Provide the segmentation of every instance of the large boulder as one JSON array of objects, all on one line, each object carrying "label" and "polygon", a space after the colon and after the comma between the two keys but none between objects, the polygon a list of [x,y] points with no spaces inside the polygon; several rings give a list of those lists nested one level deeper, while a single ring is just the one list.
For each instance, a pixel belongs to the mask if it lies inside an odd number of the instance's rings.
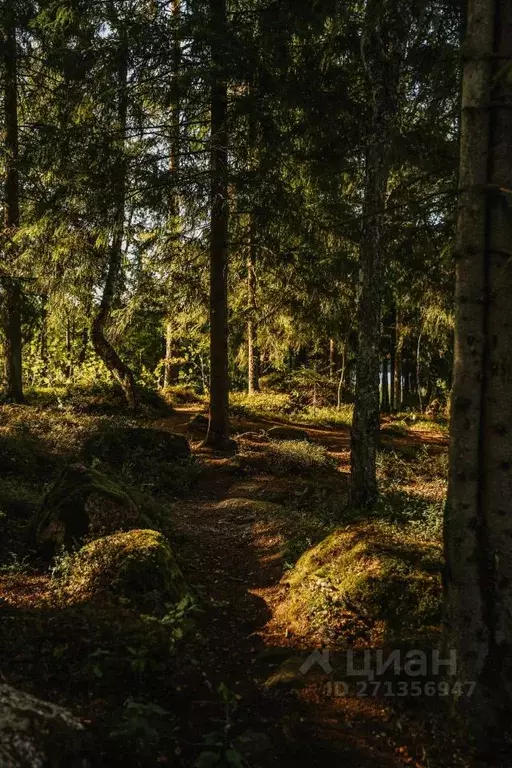
[{"label": "large boulder", "polygon": [[268,437],[274,440],[278,440],[287,441],[292,440],[301,441],[305,441],[309,439],[308,433],[302,429],[290,426],[274,426],[267,431]]},{"label": "large boulder", "polygon": [[442,548],[439,544],[423,540],[391,524],[362,522],[336,530],[314,547],[305,552],[283,579],[286,595],[276,611],[277,620],[295,635],[317,645],[355,644],[362,641],[377,648],[388,643],[415,641],[437,637],[440,625],[442,601],[441,577]]},{"label": "large boulder", "polygon": [[49,765],[53,768],[82,768],[87,764],[80,755],[86,734],[83,725],[65,709],[20,691],[5,684],[0,684],[0,766],[7,768],[45,768]]},{"label": "large boulder", "polygon": [[116,476],[123,482],[128,482],[151,493],[160,493],[178,495],[188,491],[195,481],[198,469],[187,440],[183,435],[156,429],[137,427],[123,427],[104,430],[94,435],[85,443],[82,452],[85,461]]},{"label": "large boulder", "polygon": [[99,460],[111,466],[121,468],[129,461],[132,470],[145,469],[148,457],[154,462],[162,463],[189,459],[191,455],[189,443],[183,435],[167,431],[141,427],[118,427],[114,429],[105,430],[94,435],[85,443],[83,450],[84,457],[89,460]]},{"label": "large boulder", "polygon": [[107,597],[132,602],[139,605],[163,606],[167,603],[178,603],[189,591],[169,543],[161,533],[153,530],[133,530],[128,532],[120,532],[90,542],[72,556],[64,561],[57,579],[57,589],[71,602]]},{"label": "large boulder", "polygon": [[136,504],[129,494],[104,474],[79,464],[73,464],[65,468],[56,482],[47,494],[33,524],[33,536],[36,549],[43,555],[52,556],[59,548],[74,549],[81,545],[86,539],[99,537],[113,532],[153,526],[154,522],[140,505]]}]

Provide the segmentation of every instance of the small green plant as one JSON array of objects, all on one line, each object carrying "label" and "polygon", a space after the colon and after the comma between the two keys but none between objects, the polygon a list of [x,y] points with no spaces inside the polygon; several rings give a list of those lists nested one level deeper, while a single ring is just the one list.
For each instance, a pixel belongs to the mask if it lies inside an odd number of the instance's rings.
[{"label": "small green plant", "polygon": [[143,754],[161,746],[163,742],[175,736],[177,728],[176,718],[160,706],[152,701],[139,701],[129,697],[124,703],[121,711],[117,713],[114,726],[109,734],[112,739],[121,743],[124,751],[132,749],[138,754]]},{"label": "small green plant", "polygon": [[[28,556],[20,557],[16,552],[10,552],[8,558],[8,562],[0,564],[0,574],[19,575],[25,575],[30,572],[30,562]],[[0,517],[4,517],[3,516],[0,512]]]},{"label": "small green plant", "polygon": [[224,720],[223,729],[206,734],[201,745],[202,749],[194,763],[194,768],[208,768],[213,765],[222,768],[247,768],[248,764],[241,753],[233,746],[230,736],[233,715],[237,708],[240,697],[228,688],[225,684],[221,683],[218,687],[217,692],[223,705],[224,713]]},{"label": "small green plant", "polygon": [[170,650],[174,652],[179,642],[190,632],[195,628],[195,622],[193,616],[202,610],[194,596],[189,593],[184,596],[176,605],[166,605],[166,613],[161,618],[153,615],[143,615],[141,618],[150,624],[157,624],[163,627],[169,632]]}]

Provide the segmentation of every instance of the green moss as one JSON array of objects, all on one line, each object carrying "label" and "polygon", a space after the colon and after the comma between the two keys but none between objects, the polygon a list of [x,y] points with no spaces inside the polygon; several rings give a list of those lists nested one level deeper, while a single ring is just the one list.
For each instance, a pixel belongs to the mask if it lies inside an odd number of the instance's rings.
[{"label": "green moss", "polygon": [[57,589],[71,602],[107,596],[128,599],[137,603],[177,603],[188,592],[184,579],[168,542],[162,534],[155,530],[138,530],[116,533],[90,542],[74,555],[66,560],[57,576]]},{"label": "green moss", "polygon": [[346,529],[339,529],[303,555],[285,579],[290,592],[281,609],[281,617],[299,633],[307,631],[310,624],[324,640],[332,640],[333,632],[341,639],[348,636],[352,637],[357,625],[357,635],[373,642],[410,639],[432,633],[440,622],[441,596],[441,550],[439,546],[415,540],[390,525],[361,523]]},{"label": "green moss", "polygon": [[236,464],[240,465],[244,470],[265,471],[276,475],[301,474],[317,474],[334,473],[336,463],[325,447],[303,440],[272,440],[268,443],[260,446],[242,440],[240,442],[241,449],[235,460]]},{"label": "green moss", "polygon": [[85,461],[113,473],[120,481],[139,486],[149,492],[159,492],[180,495],[190,489],[198,476],[198,465],[191,453],[189,443],[183,435],[161,430],[141,427],[113,425],[109,428],[103,429],[88,439],[83,446],[82,455]]},{"label": "green moss", "polygon": [[152,523],[146,511],[136,504],[130,495],[104,474],[76,463],[66,468],[46,496],[33,524],[33,535],[36,547],[48,555],[52,554],[60,547],[73,548],[82,543],[88,537],[100,536],[109,533],[141,527]]}]

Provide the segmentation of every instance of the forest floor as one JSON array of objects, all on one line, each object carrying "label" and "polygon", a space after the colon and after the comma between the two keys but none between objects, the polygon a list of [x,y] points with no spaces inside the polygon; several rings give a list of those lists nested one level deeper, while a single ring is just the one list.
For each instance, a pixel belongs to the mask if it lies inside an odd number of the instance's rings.
[{"label": "forest floor", "polygon": [[[23,528],[60,465],[74,455],[81,440],[106,419],[111,427],[117,415],[97,416],[64,406],[2,407],[0,426],[0,459],[15,439],[25,441],[0,488],[4,563],[0,575],[0,596],[2,673],[5,681],[67,706],[80,716],[94,734],[92,765],[252,766],[256,768],[336,764],[359,768],[376,767],[452,768],[472,765],[469,743],[448,724],[445,698],[400,696],[394,679],[373,695],[335,667],[347,650],[366,647],[345,631],[347,624],[327,631],[334,674],[327,675],[318,664],[305,675],[299,668],[322,641],[318,632],[299,629],[283,609],[291,586],[285,580],[301,555],[341,526],[348,529],[354,521],[348,508],[349,428],[296,424],[307,431],[309,443],[269,442],[264,431],[283,420],[238,409],[232,423],[237,446],[232,456],[217,455],[201,447],[202,435],[190,428],[189,419],[202,408],[194,403],[175,406],[173,413],[137,421],[154,429],[182,432],[190,440],[196,460],[195,477],[167,499],[161,492],[157,500],[171,506],[173,548],[196,598],[170,621],[175,634],[172,657],[167,659],[140,640],[140,629],[122,612],[56,607],[52,601],[51,574],[24,557]],[[406,424],[390,419],[384,425],[379,467],[383,499],[371,518],[418,531],[418,541],[440,548],[441,512],[445,489],[447,433],[434,423]],[[335,612],[323,617],[324,625],[339,618]]]}]

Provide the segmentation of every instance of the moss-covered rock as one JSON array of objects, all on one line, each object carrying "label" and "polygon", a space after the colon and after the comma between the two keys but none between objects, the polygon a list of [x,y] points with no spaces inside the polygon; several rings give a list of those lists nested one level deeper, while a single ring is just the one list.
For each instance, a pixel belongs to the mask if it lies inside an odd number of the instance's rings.
[{"label": "moss-covered rock", "polygon": [[139,463],[151,456],[151,461],[165,462],[188,459],[191,454],[189,443],[183,435],[157,429],[129,426],[106,430],[100,432],[90,438],[85,444],[83,450],[84,457],[89,460],[98,459],[114,467],[122,467],[128,459],[134,466],[136,470]]},{"label": "moss-covered rock", "polygon": [[58,590],[72,602],[106,597],[131,601],[136,604],[149,604],[161,607],[167,603],[178,603],[189,591],[169,543],[163,535],[155,530],[139,530],[120,532],[90,542],[64,561],[57,579]]},{"label": "moss-covered rock", "polygon": [[82,451],[83,458],[89,463],[112,474],[122,482],[127,482],[151,493],[164,493],[178,496],[188,491],[197,478],[198,466],[192,454],[187,439],[182,435],[161,430],[138,427],[113,427],[97,433],[86,442]]},{"label": "moss-covered rock", "polygon": [[200,413],[196,413],[187,423],[187,428],[191,430],[199,433],[206,434],[207,430],[208,430],[209,420],[207,415]]},{"label": "moss-covered rock", "polygon": [[136,504],[129,494],[104,474],[79,464],[73,464],[65,468],[56,482],[47,494],[34,521],[32,530],[35,547],[44,555],[51,556],[60,548],[72,549],[78,547],[88,538],[95,538],[109,533],[143,527],[154,526],[154,522],[140,504]]},{"label": "moss-covered rock", "polygon": [[278,618],[297,635],[314,637],[316,642],[334,644],[338,641],[355,644],[359,641],[376,645],[382,642],[401,641],[431,636],[438,631],[441,615],[442,594],[441,581],[442,552],[439,545],[415,539],[396,527],[384,524],[361,523],[346,529],[339,529],[302,556],[283,581],[288,594],[278,610]]},{"label": "moss-covered rock", "polygon": [[292,440],[303,441],[307,441],[309,438],[308,432],[302,429],[290,426],[274,426],[267,431],[268,437],[274,440],[283,440],[287,441]]},{"label": "moss-covered rock", "polygon": [[2,684],[0,688],[0,765],[11,768],[42,768],[47,765],[56,768],[77,768],[84,764],[79,754],[84,742],[85,731],[81,723],[66,710],[62,708],[6,685]]}]

